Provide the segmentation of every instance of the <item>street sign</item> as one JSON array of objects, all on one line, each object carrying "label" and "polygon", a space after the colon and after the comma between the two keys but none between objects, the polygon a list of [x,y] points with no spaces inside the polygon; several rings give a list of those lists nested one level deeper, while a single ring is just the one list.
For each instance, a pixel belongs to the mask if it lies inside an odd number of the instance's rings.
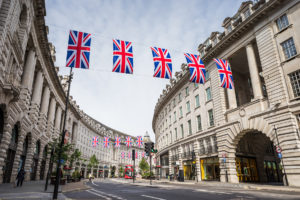
[{"label": "street sign", "polygon": [[226,158],[225,157],[222,159],[223,163],[226,163]]},{"label": "street sign", "polygon": [[278,154],[281,153],[281,149],[279,145],[277,146],[276,147],[276,151]]},{"label": "street sign", "polygon": [[64,163],[64,159],[61,159],[60,162],[62,165]]},{"label": "street sign", "polygon": [[282,158],[282,154],[280,153],[278,153],[278,158],[281,159]]},{"label": "street sign", "polygon": [[222,153],[222,157],[225,158],[226,158],[226,153]]}]

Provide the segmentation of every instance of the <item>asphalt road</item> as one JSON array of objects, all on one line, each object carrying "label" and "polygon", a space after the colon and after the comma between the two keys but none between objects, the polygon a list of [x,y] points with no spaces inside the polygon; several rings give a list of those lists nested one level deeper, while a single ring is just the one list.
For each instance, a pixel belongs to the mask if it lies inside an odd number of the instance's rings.
[{"label": "asphalt road", "polygon": [[65,196],[72,199],[86,199],[125,200],[191,200],[195,199],[200,200],[228,200],[246,200],[261,199],[296,200],[300,200],[300,193],[282,192],[276,191],[262,191],[245,189],[237,188],[231,188],[218,186],[218,187],[195,186],[185,185],[169,185],[167,184],[151,186],[153,187],[119,183],[108,180],[102,181],[96,181],[91,183],[87,183],[91,188],[91,189],[83,191],[72,192],[64,193]]}]

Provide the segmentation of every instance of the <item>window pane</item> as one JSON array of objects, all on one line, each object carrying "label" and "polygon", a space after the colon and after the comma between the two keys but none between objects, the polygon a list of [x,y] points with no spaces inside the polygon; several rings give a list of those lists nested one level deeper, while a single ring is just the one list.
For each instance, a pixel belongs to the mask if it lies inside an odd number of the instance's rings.
[{"label": "window pane", "polygon": [[197,117],[197,123],[198,127],[197,125],[198,131],[202,130],[201,117],[199,114]]},{"label": "window pane", "polygon": [[193,134],[192,133],[191,120],[188,120],[189,132],[189,134]]},{"label": "window pane", "polygon": [[206,89],[207,101],[211,100],[211,94],[210,87]]},{"label": "window pane", "polygon": [[290,74],[289,73],[290,80],[294,95],[294,97],[300,97],[300,70],[298,70],[294,72]]},{"label": "window pane", "polygon": [[283,49],[284,54],[286,59],[288,59],[296,55],[297,53],[294,42],[293,38],[291,38],[285,41],[281,44]]},{"label": "window pane", "polygon": [[213,114],[213,110],[209,110],[208,112],[209,116],[209,125],[212,126],[214,125],[214,119]]},{"label": "window pane", "polygon": [[195,106],[198,107],[200,106],[199,97],[199,95],[196,95],[195,98]]}]

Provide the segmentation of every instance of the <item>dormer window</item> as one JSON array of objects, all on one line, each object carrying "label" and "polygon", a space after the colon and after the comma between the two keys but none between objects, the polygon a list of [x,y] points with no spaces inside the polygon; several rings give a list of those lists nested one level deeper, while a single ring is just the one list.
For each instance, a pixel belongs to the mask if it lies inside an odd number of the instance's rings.
[{"label": "dormer window", "polygon": [[284,15],[277,19],[276,22],[278,30],[279,31],[283,30],[285,28],[289,25],[289,22],[286,14],[284,14]]},{"label": "dormer window", "polygon": [[213,44],[216,45],[218,41],[216,36],[213,41]]},{"label": "dormer window", "polygon": [[232,25],[230,24],[227,28],[227,32],[230,33],[232,30]]},{"label": "dormer window", "polygon": [[204,52],[203,49],[200,53],[200,56],[203,57],[204,56]]},{"label": "dormer window", "polygon": [[244,18],[245,20],[251,15],[249,7],[244,13]]}]

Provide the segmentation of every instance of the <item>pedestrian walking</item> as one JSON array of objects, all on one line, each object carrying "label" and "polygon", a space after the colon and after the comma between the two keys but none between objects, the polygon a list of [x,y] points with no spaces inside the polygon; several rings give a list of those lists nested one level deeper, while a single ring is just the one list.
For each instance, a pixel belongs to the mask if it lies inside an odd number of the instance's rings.
[{"label": "pedestrian walking", "polygon": [[17,187],[20,186],[21,187],[24,180],[24,179],[26,172],[25,173],[23,166],[19,172],[18,171],[17,180]]}]

